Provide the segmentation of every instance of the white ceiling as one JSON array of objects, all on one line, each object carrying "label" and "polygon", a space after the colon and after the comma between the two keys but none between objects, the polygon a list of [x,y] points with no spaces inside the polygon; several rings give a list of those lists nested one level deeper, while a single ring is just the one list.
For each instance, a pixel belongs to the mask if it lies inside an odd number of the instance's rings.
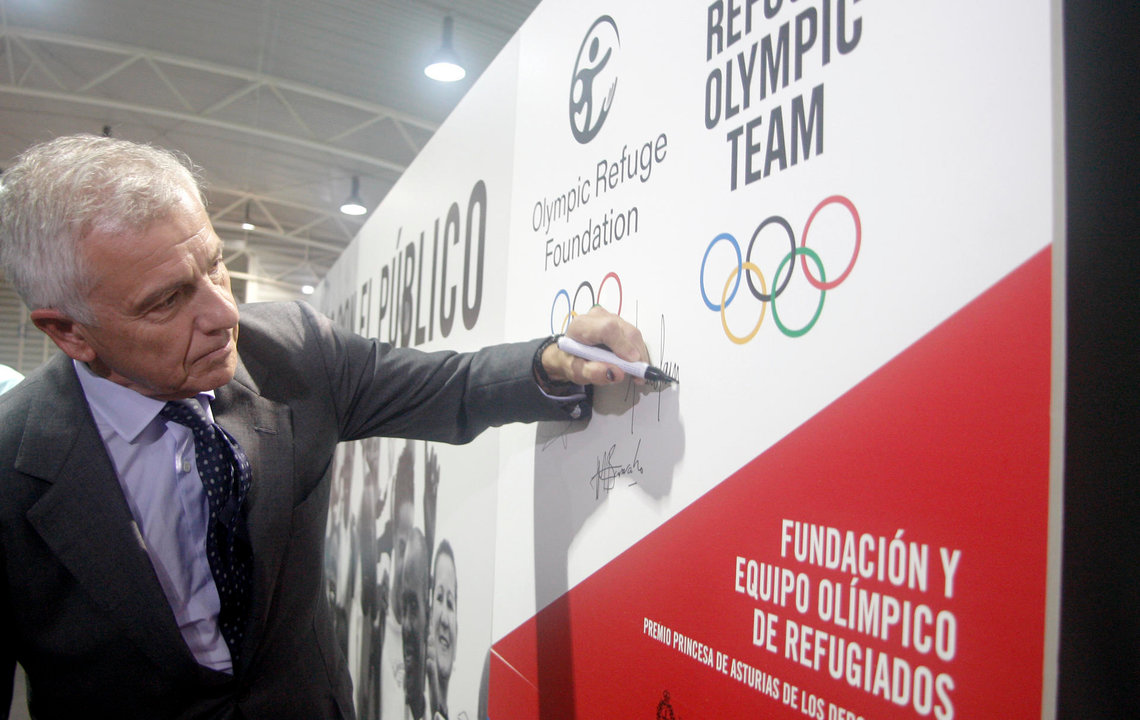
[{"label": "white ceiling", "polygon": [[[227,244],[227,258],[239,281],[247,271],[287,296],[322,277],[366,219],[346,217],[337,210],[350,193],[353,176],[359,176],[360,194],[369,210],[375,208],[442,121],[533,10],[540,0],[0,0],[0,168],[30,145],[65,133],[110,131],[111,135],[182,150],[204,169],[213,224]],[[464,80],[448,85],[429,80],[421,71],[441,43],[444,16],[454,18],[454,49],[469,71]],[[256,231],[241,230],[247,208]]]}]

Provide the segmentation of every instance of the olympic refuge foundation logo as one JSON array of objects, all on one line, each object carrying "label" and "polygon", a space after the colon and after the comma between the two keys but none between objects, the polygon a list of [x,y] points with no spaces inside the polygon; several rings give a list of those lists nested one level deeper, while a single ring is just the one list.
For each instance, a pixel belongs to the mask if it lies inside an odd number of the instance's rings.
[{"label": "olympic refuge foundation logo", "polygon": [[[843,283],[851,273],[858,258],[861,242],[861,221],[856,207],[852,201],[840,194],[824,198],[814,209],[805,224],[797,247],[795,231],[783,216],[773,215],[763,220],[753,232],[746,251],[742,254],[741,245],[731,233],[723,232],[717,235],[705,249],[700,268],[699,283],[700,294],[704,304],[711,312],[718,314],[725,334],[734,344],[748,344],[758,333],[771,306],[772,318],[781,333],[789,337],[800,337],[809,332],[820,319],[827,293]],[[848,226],[853,232],[853,247],[850,258],[841,272],[829,280],[821,256],[808,245],[809,234],[821,211],[833,205],[846,209],[852,221]],[[787,290],[797,267],[795,260],[799,256],[799,267],[811,287],[818,291],[818,300],[810,319],[798,327],[790,327],[781,316],[777,301]],[[739,334],[730,327],[726,309],[737,299],[743,275],[749,295],[759,303],[758,319],[747,333]],[[788,251],[776,265],[773,273],[770,267],[762,269],[753,258],[760,237],[779,236],[780,230],[787,237]],[[727,243],[735,253],[735,263],[723,284],[706,284],[706,270],[712,250],[722,243]],[[766,280],[771,277],[771,291]]]},{"label": "olympic refuge foundation logo", "polygon": [[579,49],[571,79],[569,98],[569,117],[572,133],[579,144],[588,144],[598,133],[604,124],[614,101],[618,78],[617,70],[620,47],[620,38],[615,21],[608,15],[603,15],[594,22],[586,34]]}]

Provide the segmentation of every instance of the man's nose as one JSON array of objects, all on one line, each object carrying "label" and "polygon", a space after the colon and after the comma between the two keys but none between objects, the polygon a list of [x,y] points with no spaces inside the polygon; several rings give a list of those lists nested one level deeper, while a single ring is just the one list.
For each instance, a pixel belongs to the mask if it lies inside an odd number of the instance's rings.
[{"label": "man's nose", "polygon": [[201,303],[198,315],[202,330],[206,332],[215,332],[219,330],[229,330],[237,325],[239,317],[237,306],[230,290],[227,276],[224,282],[216,282],[207,277],[203,279],[203,284],[198,294]]}]

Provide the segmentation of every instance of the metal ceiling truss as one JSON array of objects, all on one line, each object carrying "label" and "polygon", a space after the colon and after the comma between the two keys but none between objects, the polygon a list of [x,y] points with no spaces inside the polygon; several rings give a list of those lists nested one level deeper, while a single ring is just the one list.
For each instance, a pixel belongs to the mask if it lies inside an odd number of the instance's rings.
[{"label": "metal ceiling truss", "polygon": [[[431,134],[438,128],[437,124],[376,104],[309,86],[240,69],[118,44],[6,26],[0,31],[5,47],[7,78],[0,86],[2,92],[85,104],[110,109],[119,109],[220,128],[258,138],[301,148],[399,174],[407,168],[405,164],[388,158],[366,154],[338,144],[381,121],[392,122],[413,155],[421,149],[408,132],[410,126]],[[158,105],[118,101],[96,93],[98,88],[136,64],[145,65],[168,90],[181,107],[178,111]],[[266,89],[285,107],[296,126],[294,133],[273,131],[216,117],[219,112],[243,97],[260,89]],[[44,60],[33,43],[45,47],[76,48],[107,56],[108,69],[79,83],[66,83]],[[240,87],[206,107],[196,108],[179,88],[178,83],[164,68],[183,68],[238,82]],[[289,99],[290,95],[316,101],[345,113],[354,113],[362,117],[354,125],[321,137],[305,122]],[[18,69],[15,49],[23,58],[23,67]],[[84,68],[69,67],[69,71],[81,74]],[[40,87],[45,79],[55,88]]]},{"label": "metal ceiling truss", "polygon": [[[413,158],[423,145],[413,137],[429,138],[439,125],[378,104],[254,72],[136,47],[3,25],[0,35],[5,62],[0,68],[0,93],[130,113],[220,130],[287,153],[291,147],[302,164],[315,162],[327,169],[348,166],[370,171],[392,183],[407,167],[395,154]],[[280,285],[283,278],[300,268],[303,275],[327,271],[360,226],[347,223],[338,212],[265,194],[210,185],[211,219],[231,244],[238,238],[242,253],[254,247],[263,268],[278,263],[277,271],[257,279]],[[243,122],[233,108],[245,98],[267,92],[284,110],[289,120],[272,129]],[[369,154],[352,147],[352,141],[384,122],[404,143],[397,153]],[[137,93],[123,100],[107,89],[117,81],[130,88],[139,80],[141,71],[168,92]],[[241,214],[251,205],[257,209],[256,230],[241,229]],[[306,111],[318,117],[319,123],[305,120]]]}]

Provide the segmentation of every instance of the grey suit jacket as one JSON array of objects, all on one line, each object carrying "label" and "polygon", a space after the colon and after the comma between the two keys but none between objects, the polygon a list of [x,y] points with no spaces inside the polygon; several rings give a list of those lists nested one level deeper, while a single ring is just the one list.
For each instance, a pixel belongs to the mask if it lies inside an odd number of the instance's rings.
[{"label": "grey suit jacket", "polygon": [[342,332],[306,305],[267,304],[243,307],[238,346],[240,361],[234,380],[216,391],[215,419],[239,440],[254,467],[247,515],[256,564],[250,625],[233,677],[199,667],[182,639],[68,358],[59,356],[31,375],[21,387],[0,398],[0,582],[0,700],[6,713],[14,662],[22,663],[29,681],[29,705],[36,718],[353,718],[350,678],[333,634],[321,571],[332,458],[337,442],[378,435],[463,443],[487,427],[507,422],[565,418],[587,408],[564,407],[540,394],[530,374],[537,342],[498,346],[466,355],[398,349]]}]

